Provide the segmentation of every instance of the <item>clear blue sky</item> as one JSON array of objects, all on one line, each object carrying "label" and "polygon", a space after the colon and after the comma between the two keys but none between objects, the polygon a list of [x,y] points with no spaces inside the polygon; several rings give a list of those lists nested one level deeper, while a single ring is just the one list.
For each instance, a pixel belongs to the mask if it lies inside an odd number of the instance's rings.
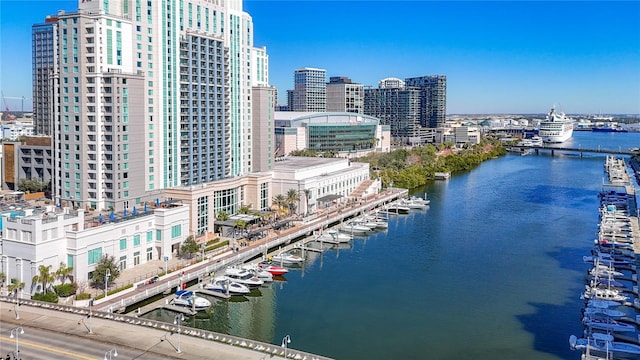
[{"label": "clear blue sky", "polygon": [[[286,89],[293,89],[293,71],[302,67],[325,68],[328,76],[348,76],[355,82],[375,87],[380,79],[391,77],[401,78],[437,74],[447,75],[447,112],[452,114],[467,113],[544,113],[555,104],[568,113],[640,113],[640,1],[566,1],[493,1],[300,1],[245,0],[244,8],[254,19],[254,45],[266,46],[270,59],[270,82],[278,88],[281,104],[286,100]],[[60,9],[71,11],[77,8],[77,1],[16,1],[0,0],[0,87],[6,95],[31,98],[31,58],[30,35],[31,25]],[[19,106],[19,100],[14,100],[13,107]]]}]

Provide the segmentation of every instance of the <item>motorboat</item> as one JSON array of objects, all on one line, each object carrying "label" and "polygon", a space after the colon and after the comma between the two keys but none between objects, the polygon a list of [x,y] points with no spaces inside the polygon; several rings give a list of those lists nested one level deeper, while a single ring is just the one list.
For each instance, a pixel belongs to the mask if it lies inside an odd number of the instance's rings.
[{"label": "motorboat", "polygon": [[612,318],[604,316],[604,317],[588,315],[584,317],[582,321],[584,325],[593,329],[598,329],[607,331],[618,332],[632,332],[636,331],[636,327],[630,324],[614,320]]},{"label": "motorboat", "polygon": [[628,297],[622,294],[621,291],[611,288],[601,288],[586,286],[585,292],[583,294],[584,299],[597,299],[619,301],[627,301]]},{"label": "motorboat", "polygon": [[229,267],[225,269],[225,276],[232,280],[248,287],[253,288],[258,287],[264,284],[264,281],[255,276],[254,274],[245,269],[238,268],[234,267]]},{"label": "motorboat", "polygon": [[599,315],[608,316],[614,318],[622,317],[626,315],[623,311],[606,308],[604,308],[588,306],[584,309],[584,313],[590,315]]},{"label": "motorboat", "polygon": [[170,303],[173,305],[178,306],[189,308],[196,311],[203,311],[209,309],[212,305],[210,301],[204,297],[198,296],[192,291],[183,290],[176,291],[174,299],[172,299]]},{"label": "motorboat", "polygon": [[426,209],[428,206],[428,204],[408,199],[404,199],[399,202],[400,207],[401,205],[410,209]]},{"label": "motorboat", "polygon": [[420,203],[425,205],[429,205],[430,204],[430,200],[428,199],[426,199],[426,195],[425,193],[425,198],[421,198],[417,196],[412,196],[408,197],[408,200],[415,203]]},{"label": "motorboat", "polygon": [[245,264],[240,267],[252,273],[255,276],[264,282],[273,282],[273,275],[269,272],[263,269],[262,269],[255,264]]},{"label": "motorboat", "polygon": [[383,209],[384,212],[392,214],[409,214],[410,210],[410,208],[399,204],[400,203],[393,203],[389,205],[388,205],[384,211]]},{"label": "motorboat", "polygon": [[591,307],[604,309],[614,307],[620,306],[623,304],[620,302],[615,301],[611,300],[593,299],[588,301],[587,305]]},{"label": "motorboat", "polygon": [[270,273],[275,276],[280,276],[286,274],[289,270],[286,268],[279,266],[274,265],[268,262],[262,262],[257,265],[262,269],[267,271]]},{"label": "motorboat", "polygon": [[356,234],[361,235],[366,234],[372,231],[369,227],[355,223],[351,222],[347,222],[349,223],[344,223],[340,229],[340,231],[352,234]]},{"label": "motorboat", "polygon": [[280,263],[286,265],[295,265],[302,264],[304,260],[301,256],[295,255],[289,252],[282,252],[280,253],[272,256],[272,260],[275,264]]},{"label": "motorboat", "polygon": [[251,290],[246,286],[234,281],[225,276],[215,276],[210,282],[203,284],[203,289],[211,291],[219,292],[224,294],[235,295],[241,295],[248,294]]},{"label": "motorboat", "polygon": [[333,229],[326,231],[323,235],[325,234],[329,236],[335,241],[339,242],[340,243],[347,243],[354,238],[353,237],[353,236],[349,234],[338,231],[334,229]]},{"label": "motorboat", "polygon": [[578,338],[574,335],[571,335],[569,339],[570,347],[573,350],[586,350],[588,346],[592,350],[622,354],[627,354],[640,355],[640,345],[623,342],[616,342],[611,334],[596,333],[592,333],[590,337],[586,338]]}]

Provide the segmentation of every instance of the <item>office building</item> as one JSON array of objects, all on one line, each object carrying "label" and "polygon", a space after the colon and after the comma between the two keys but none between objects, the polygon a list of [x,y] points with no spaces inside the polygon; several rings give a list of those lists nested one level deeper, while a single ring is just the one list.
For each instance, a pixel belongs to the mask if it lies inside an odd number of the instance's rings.
[{"label": "office building", "polygon": [[405,78],[405,85],[408,87],[414,87],[420,89],[420,123],[422,127],[436,128],[444,126],[446,119],[446,76],[442,75],[430,75],[428,76]]},{"label": "office building", "polygon": [[317,112],[321,112],[326,111],[326,103],[327,99],[326,86],[326,70],[314,68],[301,68],[294,71],[294,90],[288,93],[288,100],[290,111]]},{"label": "office building", "polygon": [[52,180],[52,160],[51,137],[47,136],[24,136],[18,141],[6,141],[1,144],[3,149],[4,159],[0,164],[4,168],[1,172],[0,183],[4,183],[9,190],[18,190],[21,181],[30,180],[41,184],[46,185]]},{"label": "office building", "polygon": [[361,84],[353,83],[349,77],[331,77],[329,82],[326,86],[327,100],[327,112],[340,112],[363,113],[364,86]]}]

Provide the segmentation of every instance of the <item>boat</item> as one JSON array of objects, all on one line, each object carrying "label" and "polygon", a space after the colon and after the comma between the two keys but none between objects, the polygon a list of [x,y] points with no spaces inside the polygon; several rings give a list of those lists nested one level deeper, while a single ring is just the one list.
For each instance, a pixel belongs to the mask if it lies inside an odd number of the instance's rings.
[{"label": "boat", "polygon": [[357,234],[361,235],[366,234],[372,231],[371,228],[366,226],[351,222],[347,222],[349,223],[345,223],[341,226],[340,231],[352,234]]},{"label": "boat", "polygon": [[428,205],[423,202],[419,201],[416,201],[408,199],[404,199],[399,202],[400,207],[401,205],[410,209],[424,209],[428,208]]},{"label": "boat", "polygon": [[417,196],[411,195],[413,196],[408,197],[408,201],[409,200],[413,202],[420,203],[427,205],[431,204],[430,203],[430,200],[426,198],[426,192],[425,194],[425,198],[422,198]]},{"label": "boat", "polygon": [[292,254],[288,252],[282,252],[278,254],[277,254],[272,257],[272,261],[277,264],[278,263],[289,265],[295,265],[303,263],[304,259],[300,256]]},{"label": "boat", "polygon": [[596,329],[615,332],[632,332],[636,331],[636,327],[630,324],[621,322],[614,320],[609,317],[601,317],[586,315],[582,321],[584,325],[591,328]]},{"label": "boat", "polygon": [[244,295],[250,293],[250,289],[246,286],[237,282],[233,281],[225,276],[215,276],[210,282],[203,284],[203,289],[211,291],[219,292],[224,294],[235,295]]},{"label": "boat", "polygon": [[319,242],[325,241],[333,243],[347,243],[353,239],[352,235],[334,230],[330,230],[318,236],[315,240]]},{"label": "boat", "polygon": [[571,335],[569,339],[570,347],[573,350],[586,350],[588,346],[590,349],[604,352],[608,352],[627,354],[640,355],[640,345],[623,342],[616,342],[611,334],[593,333],[589,338],[578,338],[574,335]]},{"label": "boat", "polygon": [[606,308],[588,306],[584,309],[585,314],[591,315],[595,315],[608,316],[614,318],[618,317],[622,317],[626,315],[623,311]]},{"label": "boat", "polygon": [[256,264],[245,264],[241,266],[241,268],[247,270],[253,274],[256,277],[266,283],[267,282],[273,282],[273,274],[261,268]]},{"label": "boat", "polygon": [[234,281],[244,285],[250,288],[258,287],[264,284],[264,281],[255,276],[255,275],[247,270],[239,268],[233,267],[229,267],[225,269],[225,276]]},{"label": "boat", "polygon": [[289,270],[283,267],[274,265],[268,262],[262,262],[257,265],[262,269],[267,271],[270,273],[275,276],[281,276],[287,273]]},{"label": "boat", "polygon": [[198,296],[192,291],[184,290],[178,290],[174,295],[176,296],[170,301],[171,305],[179,306],[188,308],[192,309],[196,311],[203,311],[209,309],[212,305],[210,301],[204,297]]},{"label": "boat", "polygon": [[539,137],[542,139],[543,143],[561,143],[572,137],[573,133],[573,121],[565,116],[564,112],[557,112],[554,106],[547,115],[546,119],[540,122],[539,133]]},{"label": "boat", "polygon": [[583,294],[583,298],[588,299],[597,299],[619,301],[627,301],[629,297],[623,295],[621,291],[611,288],[604,288],[592,287],[586,286],[585,292]]},{"label": "boat", "polygon": [[541,137],[537,135],[534,135],[530,140],[531,147],[532,146],[543,146],[543,141]]},{"label": "boat", "polygon": [[387,213],[396,214],[409,214],[410,210],[408,207],[393,203],[388,206],[384,211]]},{"label": "boat", "polygon": [[619,125],[617,122],[609,122],[605,123],[597,123],[596,126],[591,127],[592,132],[628,132],[628,130],[621,127]]},{"label": "boat", "polygon": [[591,307],[604,309],[614,307],[621,306],[622,304],[623,303],[611,300],[592,299],[588,301],[587,305]]}]

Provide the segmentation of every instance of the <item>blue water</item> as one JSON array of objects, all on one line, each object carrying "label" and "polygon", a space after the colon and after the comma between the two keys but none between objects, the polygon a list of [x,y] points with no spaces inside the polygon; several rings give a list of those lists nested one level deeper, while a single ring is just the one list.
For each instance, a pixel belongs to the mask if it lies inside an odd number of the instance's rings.
[{"label": "blue water", "polygon": [[[211,316],[189,320],[191,325],[277,344],[288,334],[292,340],[290,347],[340,359],[579,359],[580,353],[569,350],[568,336],[582,333],[580,293],[583,289],[586,266],[581,259],[591,249],[598,222],[598,197],[603,177],[604,155],[587,155],[583,158],[570,154],[518,156],[512,154],[484,163],[470,172],[454,175],[449,181],[432,183],[414,191],[418,196],[427,193],[432,202],[429,209],[392,217],[387,231],[354,240],[349,247],[310,254],[305,267],[288,273],[285,282],[278,282],[239,302],[218,302]],[[585,147],[622,148],[638,147],[640,133],[602,133],[576,132],[571,142]],[[172,315],[159,310],[148,317],[170,320]]]}]

